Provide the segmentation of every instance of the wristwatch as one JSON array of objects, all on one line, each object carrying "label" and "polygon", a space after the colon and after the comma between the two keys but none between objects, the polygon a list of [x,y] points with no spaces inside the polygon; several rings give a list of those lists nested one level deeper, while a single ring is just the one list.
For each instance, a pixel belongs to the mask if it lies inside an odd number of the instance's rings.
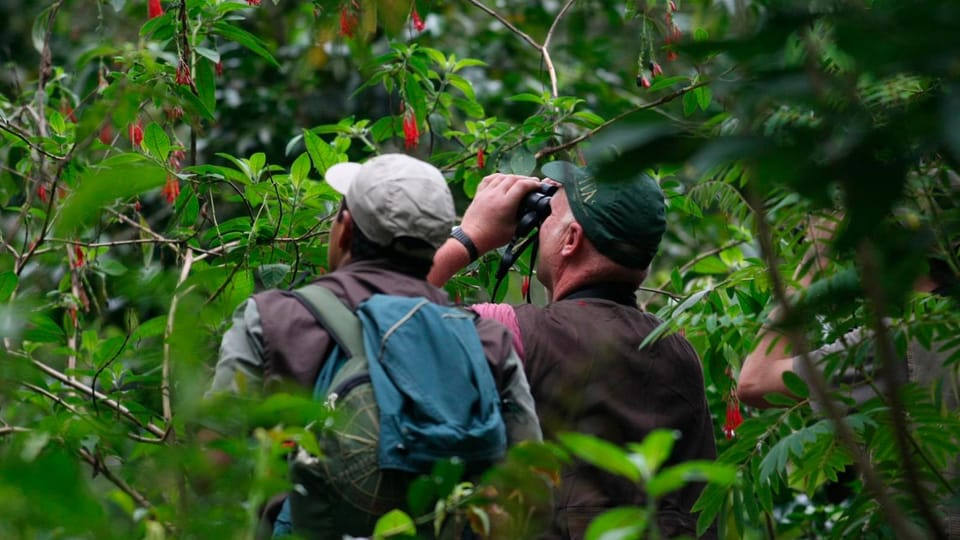
[{"label": "wristwatch", "polygon": [[463,230],[459,225],[453,228],[450,236],[458,241],[467,249],[469,256],[471,262],[475,261],[479,256],[477,248],[475,244]]}]

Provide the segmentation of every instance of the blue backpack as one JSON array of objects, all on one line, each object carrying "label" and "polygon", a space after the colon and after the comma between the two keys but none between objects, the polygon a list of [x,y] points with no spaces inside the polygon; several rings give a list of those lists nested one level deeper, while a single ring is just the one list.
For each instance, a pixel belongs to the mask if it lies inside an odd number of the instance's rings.
[{"label": "blue backpack", "polygon": [[427,473],[437,461],[456,457],[464,461],[468,469],[480,469],[503,457],[508,442],[500,408],[500,398],[471,313],[456,307],[438,305],[422,297],[405,297],[376,294],[360,304],[355,314],[330,290],[318,285],[311,285],[292,292],[336,342],[317,379],[313,395],[333,410],[333,424],[315,428],[324,456],[309,456],[301,448],[291,465],[292,491],[287,501],[296,533],[315,538],[370,534],[378,517],[395,508],[405,506],[407,487],[417,475]]}]

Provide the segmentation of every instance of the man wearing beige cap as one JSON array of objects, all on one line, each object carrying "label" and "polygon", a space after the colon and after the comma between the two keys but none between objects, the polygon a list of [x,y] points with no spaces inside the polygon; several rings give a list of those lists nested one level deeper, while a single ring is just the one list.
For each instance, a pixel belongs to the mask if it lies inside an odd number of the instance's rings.
[{"label": "man wearing beige cap", "polygon": [[[328,263],[332,271],[313,283],[332,291],[351,311],[376,294],[424,298],[436,304],[448,305],[448,294],[424,281],[437,248],[445,242],[456,220],[453,198],[442,174],[432,165],[402,154],[384,154],[362,163],[342,163],[332,166],[325,175],[328,183],[345,197],[330,231]],[[238,391],[243,387],[268,391],[280,384],[312,390],[334,344],[329,333],[297,298],[287,291],[269,290],[254,295],[235,310],[232,326],[223,338],[211,392]],[[502,410],[508,443],[540,438],[540,430],[527,382],[507,329],[493,321],[477,319],[475,324],[485,356],[502,400],[512,405]],[[308,537],[316,536],[298,526],[298,508],[309,511],[312,495],[309,487],[295,486],[293,497],[293,530]],[[340,534],[365,535],[372,530],[341,530]]]}]

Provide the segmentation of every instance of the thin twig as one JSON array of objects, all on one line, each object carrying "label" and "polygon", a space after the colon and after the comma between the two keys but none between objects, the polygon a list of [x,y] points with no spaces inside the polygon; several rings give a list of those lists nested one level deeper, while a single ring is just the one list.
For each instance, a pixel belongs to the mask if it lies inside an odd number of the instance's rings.
[{"label": "thin twig", "polygon": [[[149,422],[145,423],[140,420],[127,408],[116,401],[88,386],[67,376],[61,372],[35,359],[29,359],[32,364],[49,376],[80,391],[84,395],[93,396],[100,400],[100,403],[116,411],[122,416],[134,424],[160,438],[165,438],[167,434],[166,431]],[[18,354],[11,351],[10,354]],[[25,357],[27,355],[19,355]]]},{"label": "thin twig", "polygon": [[22,140],[31,150],[44,155],[54,160],[58,161],[63,160],[66,156],[60,156],[49,152],[45,150],[40,146],[31,142],[26,134],[22,132],[15,126],[4,122],[0,122],[0,129],[13,135]]},{"label": "thin twig", "polygon": [[[172,422],[172,415],[170,378],[171,374],[170,341],[173,331],[175,317],[178,301],[182,293],[175,293],[172,298],[165,331],[163,351],[162,379],[161,388],[163,415],[165,422],[170,426]],[[193,250],[188,247],[177,285],[178,289],[187,278],[192,267],[193,261]]]},{"label": "thin twig", "polygon": [[637,289],[642,291],[649,292],[666,296],[676,301],[684,298],[680,295],[669,292],[661,288],[656,288],[640,286]]},{"label": "thin twig", "polygon": [[515,26],[509,21],[501,15],[478,0],[469,0],[469,2],[496,19],[507,28],[533,47],[539,50],[542,50],[542,46],[527,34]]},{"label": "thin twig", "polygon": [[570,140],[557,146],[544,148],[538,151],[535,156],[538,160],[543,157],[555,154],[562,151],[570,148],[592,137],[604,129],[628,116],[643,110],[647,110],[672,101],[697,88],[708,85],[711,81],[704,80],[700,82],[684,87],[651,102],[644,103],[617,115],[577,137]]},{"label": "thin twig", "polygon": [[552,94],[554,98],[558,98],[558,84],[556,71],[549,51],[550,42],[552,38],[560,20],[572,6],[576,0],[568,0],[555,17],[544,39],[542,46],[540,47],[544,62],[546,64],[551,83]]},{"label": "thin twig", "polygon": [[881,360],[881,370],[888,386],[886,396],[888,400],[896,444],[907,482],[907,486],[916,503],[917,508],[935,537],[939,539],[947,539],[943,525],[933,512],[933,507],[929,502],[919,482],[917,469],[910,451],[908,428],[904,409],[904,403],[899,391],[901,384],[898,375],[896,350],[884,320],[887,310],[885,295],[878,278],[879,272],[875,250],[869,240],[865,240],[858,248],[857,257],[862,269],[861,275],[868,303],[872,309],[872,324],[875,335],[877,352]]},{"label": "thin twig", "polygon": [[4,436],[16,433],[24,433],[32,431],[31,429],[22,427],[14,426],[4,426],[0,428],[0,436]]},{"label": "thin twig", "polygon": [[149,510],[153,510],[153,505],[150,501],[122,479],[115,474],[104,464],[100,460],[85,449],[81,448],[77,450],[81,458],[94,468],[95,471],[101,474],[122,491],[131,497],[140,506]]}]

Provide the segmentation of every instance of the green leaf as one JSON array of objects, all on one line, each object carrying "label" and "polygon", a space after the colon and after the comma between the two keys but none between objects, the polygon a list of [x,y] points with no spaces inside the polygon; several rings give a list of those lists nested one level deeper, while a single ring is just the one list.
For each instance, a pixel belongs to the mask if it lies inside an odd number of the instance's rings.
[{"label": "green leaf", "polygon": [[76,191],[65,200],[60,218],[55,227],[58,236],[67,238],[83,227],[92,225],[102,209],[118,199],[127,199],[163,185],[166,180],[167,173],[164,168],[149,162],[140,154],[121,154],[102,162],[97,166],[91,167],[81,174]]},{"label": "green leaf", "polygon": [[199,99],[206,109],[212,112],[216,110],[216,101],[215,92],[216,88],[215,69],[215,62],[208,59],[200,59],[196,65],[195,81],[199,95]]},{"label": "green leaf", "polygon": [[631,457],[633,462],[639,469],[645,478],[651,477],[669,457],[675,442],[679,437],[679,433],[664,429],[658,429],[649,433],[641,443],[632,443],[628,445],[632,453]]},{"label": "green leaf", "polygon": [[143,141],[143,146],[149,154],[161,162],[166,162],[168,156],[170,151],[170,142],[169,138],[163,129],[156,123],[152,122],[145,127]]},{"label": "green leaf", "polygon": [[679,83],[686,83],[690,81],[689,77],[681,76],[675,76],[673,77],[659,77],[654,80],[647,91],[650,92],[671,87]]},{"label": "green leaf", "polygon": [[787,388],[795,395],[805,400],[809,395],[809,389],[805,381],[792,371],[785,371],[783,375],[783,381]]},{"label": "green leaf", "polygon": [[415,479],[410,485],[407,491],[407,500],[408,506],[414,515],[422,515],[428,510],[436,498],[434,483],[430,476],[424,475]]},{"label": "green leaf", "polygon": [[711,256],[697,262],[691,269],[692,272],[703,274],[726,274],[729,270],[726,264],[717,256]]},{"label": "green leaf", "polygon": [[10,299],[18,284],[18,277],[13,271],[7,271],[0,273],[0,302],[6,302]]},{"label": "green leaf", "polygon": [[400,510],[392,510],[377,520],[373,533],[375,538],[385,538],[397,536],[413,535],[417,531],[413,520],[405,513]]},{"label": "green leaf", "polygon": [[529,93],[520,93],[507,98],[508,101],[519,102],[527,102],[536,103],[541,105],[545,103],[543,96]]},{"label": "green leaf", "polygon": [[456,62],[453,69],[454,72],[459,71],[467,67],[484,66],[488,64],[482,60],[471,58],[466,58]]},{"label": "green leaf", "polygon": [[308,177],[311,164],[310,158],[307,153],[302,153],[294,162],[291,167],[291,171],[290,175],[291,181],[295,187],[299,188],[303,180],[304,180]]},{"label": "green leaf", "polygon": [[28,329],[24,333],[24,339],[30,341],[41,343],[57,343],[62,342],[65,338],[65,334],[62,328],[58,325],[48,316],[44,314],[38,313],[31,317]]},{"label": "green leaf", "polygon": [[533,173],[536,166],[536,158],[533,154],[526,150],[521,148],[513,152],[510,157],[509,164],[506,171],[512,174],[528,176]]},{"label": "green leaf", "polygon": [[196,53],[203,57],[208,59],[215,64],[221,61],[220,53],[214,50],[204,47],[197,46],[193,49]]},{"label": "green leaf", "polygon": [[467,99],[472,101],[476,101],[476,96],[472,84],[466,79],[457,75],[449,75],[448,78],[450,85],[460,90]]},{"label": "green leaf", "polygon": [[797,404],[797,399],[777,392],[766,394],[762,398],[771,405],[781,407],[789,407]]},{"label": "green leaf", "polygon": [[585,540],[627,540],[640,539],[646,529],[649,517],[644,509],[637,507],[619,507],[604,512],[590,522],[585,535]]},{"label": "green leaf", "polygon": [[640,480],[640,470],[631,460],[625,451],[613,444],[599,438],[584,434],[568,432],[569,433],[561,433],[558,437],[561,443],[580,459],[592,465],[635,482]]},{"label": "green leaf", "polygon": [[43,9],[34,20],[31,33],[32,42],[33,46],[37,53],[42,53],[46,39],[47,29],[46,23],[47,24],[49,17],[49,13],[53,6]]},{"label": "green leaf", "polygon": [[127,268],[120,262],[114,259],[99,257],[96,262],[96,267],[102,272],[107,275],[114,276],[119,276],[123,275],[127,272]]},{"label": "green leaf", "polygon": [[236,42],[262,57],[275,67],[280,67],[278,63],[266,48],[262,41],[254,35],[224,21],[219,21],[214,24],[214,32],[219,34],[225,38]]},{"label": "green leaf", "polygon": [[[183,227],[192,227],[196,222],[199,215],[199,201],[197,195],[188,184],[178,198],[176,203],[180,212],[180,222]],[[184,205],[179,203],[186,198]]]},{"label": "green leaf", "polygon": [[688,461],[664,470],[648,483],[646,487],[649,495],[658,498],[678,489],[691,482],[706,482],[726,486],[733,484],[736,480],[736,469],[733,465],[704,461]]},{"label": "green leaf", "polygon": [[325,176],[326,171],[333,165],[346,160],[346,156],[337,153],[331,145],[309,130],[303,130],[305,145],[312,161],[315,169],[321,177]]},{"label": "green leaf", "polygon": [[710,88],[706,86],[702,86],[694,90],[698,105],[702,111],[706,111],[710,104],[712,99],[712,92]]},{"label": "green leaf", "polygon": [[265,288],[275,288],[280,284],[290,271],[290,265],[284,264],[267,264],[259,267],[257,272]]},{"label": "green leaf", "polygon": [[683,109],[684,116],[690,117],[697,109],[699,105],[697,98],[694,91],[689,91],[684,94],[682,99]]},{"label": "green leaf", "polygon": [[485,116],[483,108],[477,101],[458,97],[453,99],[454,105],[459,109],[465,112],[469,116],[473,118],[482,118]]}]

